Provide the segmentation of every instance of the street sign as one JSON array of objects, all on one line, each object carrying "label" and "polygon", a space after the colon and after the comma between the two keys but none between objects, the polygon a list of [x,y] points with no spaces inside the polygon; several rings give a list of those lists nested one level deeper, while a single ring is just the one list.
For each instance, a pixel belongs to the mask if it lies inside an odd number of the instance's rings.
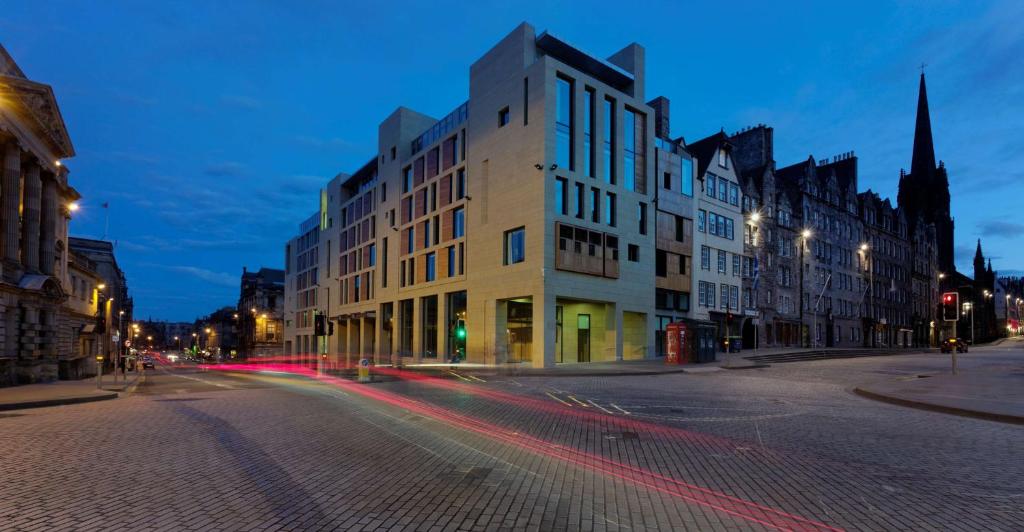
[{"label": "street sign", "polygon": [[358,382],[369,382],[369,361],[366,357],[359,360],[358,375]]}]

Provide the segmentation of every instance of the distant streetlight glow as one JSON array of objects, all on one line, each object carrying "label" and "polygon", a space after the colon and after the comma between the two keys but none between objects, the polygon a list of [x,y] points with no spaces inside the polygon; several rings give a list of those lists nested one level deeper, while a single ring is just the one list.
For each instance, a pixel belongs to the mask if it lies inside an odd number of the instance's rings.
[{"label": "distant streetlight glow", "polygon": [[68,204],[68,208],[70,212],[74,212],[78,211],[80,207],[78,203],[77,202],[73,202]]}]

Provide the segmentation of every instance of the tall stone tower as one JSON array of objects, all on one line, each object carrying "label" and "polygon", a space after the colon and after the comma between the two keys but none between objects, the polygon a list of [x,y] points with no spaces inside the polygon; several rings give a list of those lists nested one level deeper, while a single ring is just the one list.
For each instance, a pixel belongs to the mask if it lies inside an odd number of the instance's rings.
[{"label": "tall stone tower", "polygon": [[910,173],[901,173],[898,194],[898,204],[906,210],[908,220],[916,220],[919,216],[927,223],[935,223],[938,264],[941,272],[951,272],[955,270],[953,237],[954,223],[950,213],[950,198],[947,172],[942,161],[936,165],[924,73],[922,72],[920,79],[919,94]]}]

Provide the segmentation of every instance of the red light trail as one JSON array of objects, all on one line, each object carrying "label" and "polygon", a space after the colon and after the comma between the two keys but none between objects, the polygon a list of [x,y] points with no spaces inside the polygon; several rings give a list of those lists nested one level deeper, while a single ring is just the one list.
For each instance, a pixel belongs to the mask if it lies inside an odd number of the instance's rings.
[{"label": "red light trail", "polygon": [[[365,397],[379,401],[483,436],[487,438],[653,490],[710,509],[773,529],[800,531],[839,531],[843,529],[699,486],[676,480],[658,473],[605,458],[596,454],[568,447],[518,432],[435,405],[336,377],[320,375],[310,368],[293,364],[271,363],[267,364],[237,364],[200,366],[212,370],[259,372],[269,371],[302,375]],[[433,381],[440,381],[454,388],[503,401],[515,399],[517,404],[528,404],[564,414],[564,410],[534,399],[470,387],[466,390],[458,384],[422,375],[409,375],[410,379],[446,387]],[[690,432],[630,420],[631,425],[643,424],[648,429],[659,429],[678,435],[694,436]],[[618,418],[584,411],[584,417],[623,422]],[[376,371],[383,373],[404,374],[409,372],[377,367]]]}]

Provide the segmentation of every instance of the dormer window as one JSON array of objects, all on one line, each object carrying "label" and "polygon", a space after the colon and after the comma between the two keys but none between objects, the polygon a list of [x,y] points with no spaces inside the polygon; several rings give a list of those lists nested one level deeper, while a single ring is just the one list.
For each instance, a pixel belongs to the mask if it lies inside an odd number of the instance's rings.
[{"label": "dormer window", "polygon": [[725,150],[720,149],[718,153],[719,154],[718,163],[720,167],[728,169],[728,156]]}]

